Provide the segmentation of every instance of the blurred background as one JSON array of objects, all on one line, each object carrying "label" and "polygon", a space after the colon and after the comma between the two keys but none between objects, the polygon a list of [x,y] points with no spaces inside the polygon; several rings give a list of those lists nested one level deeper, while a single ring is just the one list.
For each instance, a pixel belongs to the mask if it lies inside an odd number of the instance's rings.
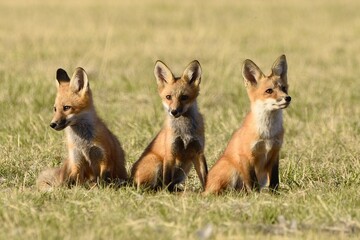
[{"label": "blurred background", "polygon": [[[348,215],[359,224],[359,192],[357,187],[360,183],[359,139],[360,129],[360,82],[358,76],[360,64],[360,2],[355,0],[269,1],[217,1],[213,0],[155,1],[136,0],[112,1],[82,0],[76,1],[0,0],[0,187],[8,190],[15,200],[18,193],[13,189],[33,189],[35,180],[39,172],[46,167],[57,166],[66,155],[63,132],[56,132],[49,128],[56,91],[54,74],[59,67],[66,69],[70,75],[79,65],[88,72],[98,112],[122,143],[127,155],[128,170],[163,125],[164,115],[153,72],[155,61],[159,59],[165,62],[176,75],[180,75],[188,63],[195,59],[201,63],[203,71],[200,96],[198,102],[206,122],[206,154],[210,168],[222,152],[234,130],[239,127],[243,118],[249,109],[249,104],[241,74],[242,62],[249,57],[268,75],[275,58],[286,53],[288,64],[289,93],[293,100],[290,107],[284,111],[285,140],[281,156],[280,169],[282,188],[295,194],[288,203],[292,205],[300,192],[307,191],[314,194],[323,191],[326,200],[332,198],[334,189],[340,189],[345,204],[330,218],[333,224]],[[329,218],[326,213],[318,214],[314,221],[306,221],[306,211],[296,215],[304,224],[319,223]],[[190,188],[197,191],[200,186],[193,171],[188,181]],[[337,209],[339,201],[328,205]],[[322,204],[315,199],[314,205],[321,208]]]}]

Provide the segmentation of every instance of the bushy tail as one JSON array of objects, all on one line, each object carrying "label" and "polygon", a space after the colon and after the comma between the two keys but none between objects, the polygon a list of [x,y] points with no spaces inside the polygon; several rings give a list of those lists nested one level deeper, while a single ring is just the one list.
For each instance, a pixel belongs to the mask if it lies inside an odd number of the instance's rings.
[{"label": "bushy tail", "polygon": [[47,169],[41,172],[37,179],[36,184],[37,188],[42,191],[46,191],[50,190],[55,187],[57,187],[61,185],[61,168],[49,168],[51,169]]}]

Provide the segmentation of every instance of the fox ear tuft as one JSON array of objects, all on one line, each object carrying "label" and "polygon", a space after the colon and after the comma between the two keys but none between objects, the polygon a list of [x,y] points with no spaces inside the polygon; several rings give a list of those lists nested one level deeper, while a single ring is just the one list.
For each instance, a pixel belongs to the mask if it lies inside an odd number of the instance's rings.
[{"label": "fox ear tuft", "polygon": [[88,91],[89,87],[89,83],[87,75],[84,69],[80,67],[77,67],[70,81],[70,86],[73,92],[76,93],[84,93]]},{"label": "fox ear tuft", "polygon": [[69,82],[70,80],[70,79],[67,73],[64,69],[60,68],[56,71],[56,79],[60,85],[61,83],[62,82]]},{"label": "fox ear tuft", "polygon": [[286,57],[285,55],[281,55],[274,63],[272,67],[272,74],[278,76],[282,77],[282,78],[286,77],[287,73],[287,64]]},{"label": "fox ear tuft", "polygon": [[156,76],[157,83],[159,87],[163,87],[165,83],[169,83],[170,84],[174,82],[174,77],[171,71],[162,61],[158,60],[155,65],[154,72],[155,78]]},{"label": "fox ear tuft", "polygon": [[245,86],[249,86],[249,85],[253,86],[257,85],[257,83],[263,75],[263,74],[259,67],[252,61],[248,59],[247,58],[244,62],[242,70],[242,74],[244,79],[245,85]]},{"label": "fox ear tuft", "polygon": [[201,77],[202,71],[200,63],[196,60],[194,60],[188,65],[184,71],[183,76],[183,77],[189,84],[193,84],[196,86],[198,86],[199,85],[201,81]]}]

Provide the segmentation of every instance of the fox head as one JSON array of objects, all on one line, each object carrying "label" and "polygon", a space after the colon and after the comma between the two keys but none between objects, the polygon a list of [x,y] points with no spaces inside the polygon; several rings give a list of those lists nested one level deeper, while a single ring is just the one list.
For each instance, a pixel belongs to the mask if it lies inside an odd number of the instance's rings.
[{"label": "fox head", "polygon": [[195,102],[200,90],[199,85],[201,81],[201,67],[198,61],[194,60],[186,67],[181,77],[175,77],[171,71],[163,62],[159,61],[156,62],[154,72],[157,82],[158,90],[159,94],[162,99],[163,104],[168,113],[173,117],[177,118],[186,113],[189,109]]},{"label": "fox head", "polygon": [[74,125],[79,122],[80,119],[84,119],[89,111],[92,107],[92,98],[87,75],[83,68],[77,67],[71,79],[69,77],[65,70],[59,68],[56,73],[57,90],[57,94],[53,110],[54,110],[54,116],[51,122],[50,126],[56,130],[61,130],[68,126]]},{"label": "fox head", "polygon": [[242,72],[243,77],[244,81],[251,103],[261,107],[264,111],[272,111],[288,107],[291,101],[291,98],[288,94],[287,71],[287,64],[285,55],[281,55],[274,63],[271,70],[271,74],[268,76],[264,75],[260,69],[255,63],[248,59],[244,61]]}]

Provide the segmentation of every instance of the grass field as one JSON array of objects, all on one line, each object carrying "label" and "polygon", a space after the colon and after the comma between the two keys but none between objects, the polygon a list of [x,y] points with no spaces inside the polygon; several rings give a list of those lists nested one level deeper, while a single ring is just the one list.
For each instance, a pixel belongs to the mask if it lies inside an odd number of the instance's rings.
[{"label": "grass field", "polygon": [[[342,1],[234,1],[128,1],[32,1],[2,0],[0,4],[0,206],[0,239],[355,239],[360,237],[360,83],[358,75],[360,67],[360,2],[356,0]],[[210,168],[222,152],[233,131],[238,127],[250,107],[241,76],[241,64],[244,59],[250,58],[268,73],[273,62],[282,53],[286,54],[289,67],[288,77],[293,101],[283,116],[286,132],[280,160],[280,195],[272,195],[266,189],[259,194],[228,193],[222,196],[201,197],[199,180],[193,170],[185,184],[185,191],[178,194],[137,192],[132,186],[120,189],[104,188],[87,189],[80,187],[60,189],[47,193],[38,192],[34,186],[38,173],[46,167],[58,166],[66,155],[63,132],[56,132],[49,127],[55,94],[55,70],[61,66],[71,73],[79,65],[87,70],[99,114],[121,141],[127,155],[128,170],[161,127],[165,114],[157,93],[153,69],[156,59],[162,59],[175,73],[180,74],[192,59],[200,60],[203,70],[199,105],[206,121],[206,155]]]}]

